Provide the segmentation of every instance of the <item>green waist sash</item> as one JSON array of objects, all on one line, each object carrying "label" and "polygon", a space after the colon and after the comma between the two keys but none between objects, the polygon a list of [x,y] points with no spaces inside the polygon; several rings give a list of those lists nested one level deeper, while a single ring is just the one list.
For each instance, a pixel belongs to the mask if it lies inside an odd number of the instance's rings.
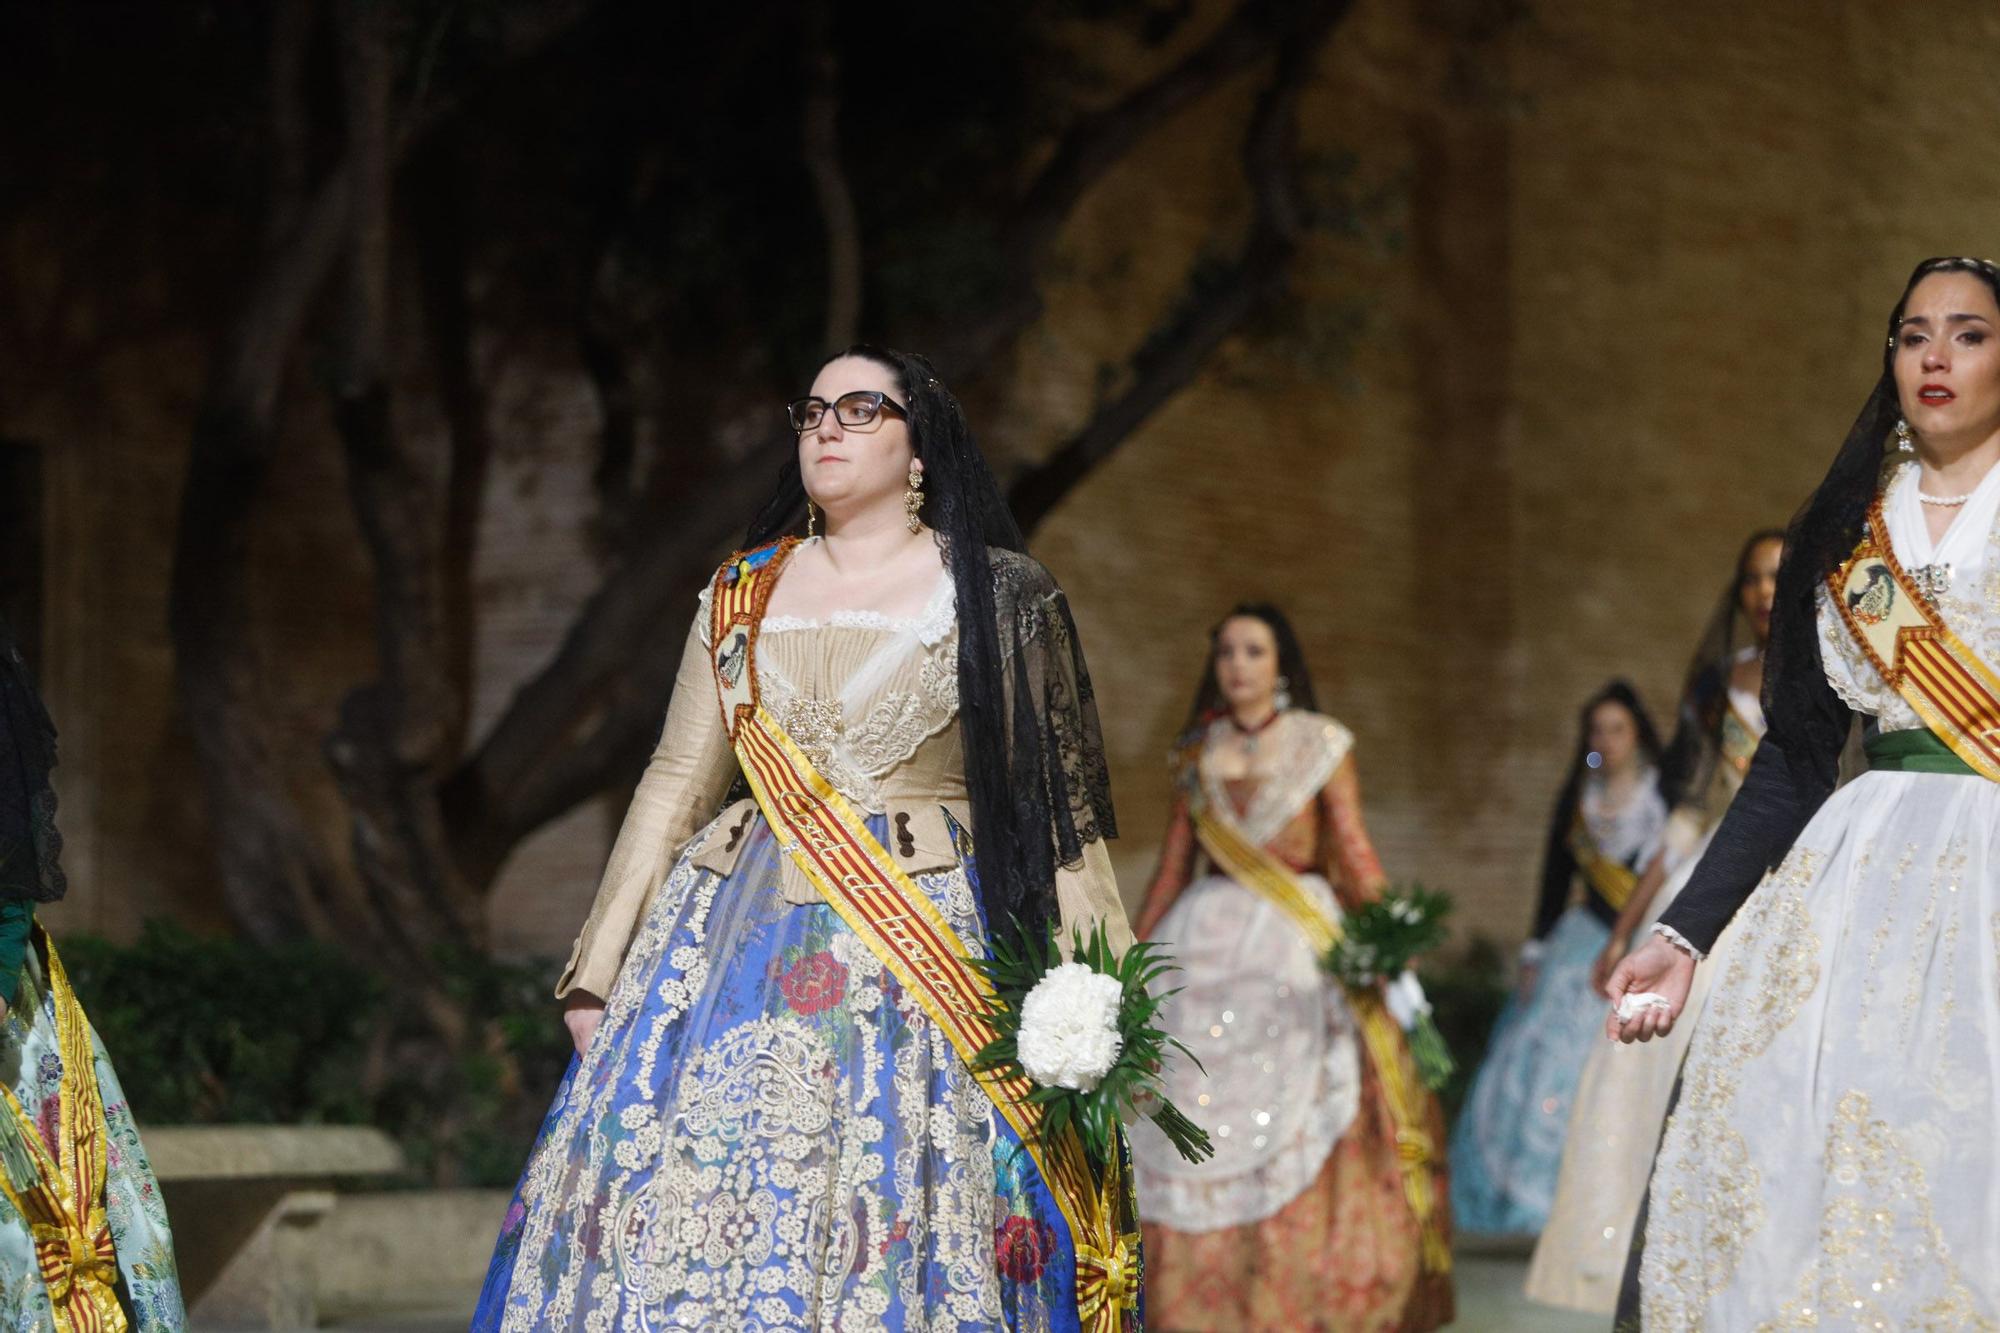
[{"label": "green waist sash", "polygon": [[1919,772],[1979,776],[1978,772],[1933,731],[1926,727],[1878,734],[1866,742],[1864,748],[1869,767],[1873,771]]}]

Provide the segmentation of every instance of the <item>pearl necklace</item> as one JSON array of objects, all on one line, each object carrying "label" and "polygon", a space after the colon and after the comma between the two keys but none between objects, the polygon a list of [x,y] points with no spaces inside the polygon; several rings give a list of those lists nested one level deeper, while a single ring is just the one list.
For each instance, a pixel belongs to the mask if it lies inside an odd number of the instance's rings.
[{"label": "pearl necklace", "polygon": [[1957,507],[1967,503],[1975,493],[1969,492],[1953,496],[1935,496],[1919,491],[1918,498],[1923,504],[1946,508]]}]

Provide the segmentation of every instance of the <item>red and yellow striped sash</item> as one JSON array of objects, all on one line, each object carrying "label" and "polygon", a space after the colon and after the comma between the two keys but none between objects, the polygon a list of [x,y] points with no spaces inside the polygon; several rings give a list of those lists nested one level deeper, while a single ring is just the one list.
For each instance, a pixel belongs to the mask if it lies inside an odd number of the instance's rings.
[{"label": "red and yellow striped sash", "polygon": [[1835,606],[1853,636],[1888,685],[1910,704],[1924,723],[1979,775],[2000,782],[2000,678],[1951,630],[1933,604],[1919,592],[1894,555],[1879,495],[1869,509],[1866,531],[1854,554],[1827,578]]},{"label": "red and yellow striped sash", "polygon": [[63,1068],[55,1120],[59,1151],[52,1154],[38,1127],[10,1088],[0,1085],[0,1097],[38,1171],[35,1186],[22,1192],[0,1170],[0,1190],[28,1225],[59,1333],[123,1333],[129,1325],[116,1293],[119,1276],[114,1242],[106,1214],[107,1130],[95,1068],[95,1054],[88,1025],[52,944],[38,925],[35,932],[45,950],[47,983],[54,1002],[58,1048]]},{"label": "red and yellow striped sash", "polygon": [[[711,642],[715,649],[719,695],[742,772],[781,845],[827,902],[943,1031],[967,1066],[996,1035],[990,1019],[994,993],[958,934],[916,882],[891,858],[857,813],[757,701],[750,658],[770,590],[789,546],[757,568],[726,566],[714,592]],[[1121,1229],[1122,1169],[1116,1158],[1100,1173],[1092,1170],[1074,1130],[1058,1136],[1052,1149],[1043,1146],[1041,1107],[1029,1099],[1035,1087],[1025,1076],[991,1073],[974,1076],[1031,1154],[1069,1227],[1076,1256],[1077,1306],[1082,1327],[1090,1333],[1113,1333],[1138,1300],[1139,1236]],[[725,679],[726,658],[739,652],[740,679]]]}]

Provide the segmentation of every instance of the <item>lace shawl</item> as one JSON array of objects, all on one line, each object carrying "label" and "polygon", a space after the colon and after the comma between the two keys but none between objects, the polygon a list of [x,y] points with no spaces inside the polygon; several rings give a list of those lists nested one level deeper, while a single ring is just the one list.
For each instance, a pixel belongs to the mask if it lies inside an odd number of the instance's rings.
[{"label": "lace shawl", "polygon": [[1216,741],[1230,733],[1230,723],[1222,717],[1211,722],[1182,782],[1197,785],[1210,808],[1237,825],[1253,844],[1266,847],[1315,802],[1353,746],[1353,732],[1332,718],[1303,710],[1289,710],[1276,720],[1253,759],[1248,777],[1257,784],[1246,808],[1238,810],[1209,757],[1217,753]]},{"label": "lace shawl", "polygon": [[[1054,861],[1071,868],[1081,864],[1085,844],[1117,836],[1108,769],[1094,693],[1066,598],[1045,567],[1023,553],[994,548],[990,553],[998,636],[1001,649],[1009,783],[1020,848],[1031,857],[1037,848],[1052,848]],[[1029,863],[1030,883],[1053,883],[1053,867]]]},{"label": "lace shawl", "polygon": [[4,748],[0,748],[0,898],[51,902],[63,898],[67,884],[59,863],[61,840],[55,824],[56,798],[50,777],[56,762],[56,731],[9,629],[0,622],[0,728],[4,728]]}]

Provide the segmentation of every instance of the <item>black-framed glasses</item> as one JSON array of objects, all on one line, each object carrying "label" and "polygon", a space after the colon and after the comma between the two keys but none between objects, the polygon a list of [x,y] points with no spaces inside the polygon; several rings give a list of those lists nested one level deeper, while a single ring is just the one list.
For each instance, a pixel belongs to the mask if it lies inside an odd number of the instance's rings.
[{"label": "black-framed glasses", "polygon": [[853,391],[841,395],[831,403],[814,395],[793,401],[787,405],[787,415],[792,428],[799,433],[818,428],[829,408],[843,427],[857,430],[871,428],[878,420],[884,408],[907,420],[908,410],[886,394],[875,391]]}]

